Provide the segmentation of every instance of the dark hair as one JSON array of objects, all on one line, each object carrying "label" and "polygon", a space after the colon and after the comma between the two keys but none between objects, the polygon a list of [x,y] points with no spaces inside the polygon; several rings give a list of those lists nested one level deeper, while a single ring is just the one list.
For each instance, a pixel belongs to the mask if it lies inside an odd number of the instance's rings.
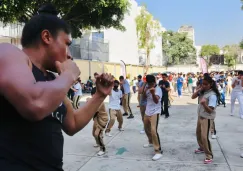
[{"label": "dark hair", "polygon": [[204,77],[210,77],[210,74],[208,73],[204,73]]},{"label": "dark hair", "polygon": [[142,76],[140,75],[137,76],[139,77],[137,78],[142,79]]},{"label": "dark hair", "polygon": [[238,74],[239,75],[243,75],[243,71],[239,71]]},{"label": "dark hair", "polygon": [[167,77],[169,76],[165,73],[164,73],[161,75]]},{"label": "dark hair", "polygon": [[96,92],[96,87],[94,87],[93,89],[92,87],[91,94],[92,95],[94,95]]},{"label": "dark hair", "polygon": [[155,77],[152,75],[147,75],[146,77],[146,81],[149,83],[155,83],[156,81],[155,82]]},{"label": "dark hair", "polygon": [[55,39],[59,31],[64,31],[65,33],[70,34],[70,31],[69,27],[65,21],[57,17],[57,12],[53,6],[49,4],[42,6],[39,10],[39,11],[38,15],[33,16],[25,25],[23,29],[22,34],[21,43],[23,47],[27,47],[36,46],[41,40],[41,32],[44,30],[48,30]]},{"label": "dark hair", "polygon": [[[214,91],[215,92],[218,99],[220,99],[220,95],[221,96],[218,90],[217,85],[217,84],[211,77],[207,76],[206,77],[205,76],[203,80],[208,82],[208,83],[212,85],[212,88],[211,86],[212,91]],[[204,94],[204,92],[201,93]]]},{"label": "dark hair", "polygon": [[117,80],[116,81],[115,79],[114,84],[116,83],[119,84],[121,83]]},{"label": "dark hair", "polygon": [[124,76],[120,76],[119,79],[120,80],[124,80]]}]

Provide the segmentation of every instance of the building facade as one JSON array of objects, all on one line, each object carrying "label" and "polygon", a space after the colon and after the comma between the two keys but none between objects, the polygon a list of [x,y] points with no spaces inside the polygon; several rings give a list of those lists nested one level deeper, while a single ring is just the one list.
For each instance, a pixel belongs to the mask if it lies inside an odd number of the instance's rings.
[{"label": "building facade", "polygon": [[194,47],[195,45],[195,32],[193,27],[192,26],[184,25],[180,27],[178,31],[180,33],[186,33],[188,38],[192,40],[193,42]]},{"label": "building facade", "polygon": [[15,45],[20,48],[22,48],[20,41],[21,36],[23,28],[24,25],[20,23],[16,23],[4,25],[1,21],[0,23],[0,43],[10,43]]},{"label": "building facade", "polygon": [[[118,63],[122,60],[127,64],[141,65],[145,65],[146,61],[146,51],[138,48],[138,39],[137,35],[136,22],[135,20],[139,13],[140,8],[135,0],[130,0],[131,7],[129,13],[125,14],[124,21],[121,23],[127,28],[124,32],[113,28],[96,30],[96,29],[84,32],[82,38],[74,40],[73,46],[71,51],[73,56],[77,58],[82,59],[97,61],[113,62]],[[162,57],[163,59],[162,50],[162,36],[158,36],[155,41],[155,48],[151,50],[150,57],[150,65],[161,66],[162,64]]]}]

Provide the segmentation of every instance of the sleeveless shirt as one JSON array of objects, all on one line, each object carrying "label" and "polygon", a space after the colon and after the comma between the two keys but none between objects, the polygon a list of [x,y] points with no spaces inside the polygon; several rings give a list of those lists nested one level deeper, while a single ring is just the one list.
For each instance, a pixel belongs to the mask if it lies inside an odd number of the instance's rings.
[{"label": "sleeveless shirt", "polygon": [[[1,108],[0,117],[0,171],[28,171],[32,170],[47,171],[63,171],[62,167],[63,163],[63,149],[64,139],[62,133],[62,124],[64,120],[67,110],[63,103],[52,113],[48,116],[42,120],[37,122],[31,122],[23,118],[18,112],[13,105],[8,102],[4,97],[0,95],[0,110]],[[55,79],[55,75],[49,72],[45,77],[43,72],[33,65],[32,70],[34,76],[37,82],[50,81]]]}]

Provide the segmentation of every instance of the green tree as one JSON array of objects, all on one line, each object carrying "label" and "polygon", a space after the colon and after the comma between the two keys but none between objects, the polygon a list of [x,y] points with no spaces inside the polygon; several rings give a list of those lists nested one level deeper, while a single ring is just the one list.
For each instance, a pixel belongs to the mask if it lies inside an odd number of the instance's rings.
[{"label": "green tree", "polygon": [[155,44],[154,43],[156,38],[161,35],[159,22],[156,20],[154,20],[152,15],[147,11],[145,6],[144,5],[141,9],[140,14],[136,17],[137,33],[138,39],[138,43],[139,49],[144,49],[146,53],[146,65],[148,66],[150,63],[150,56],[151,50],[155,48]]},{"label": "green tree", "polygon": [[170,31],[167,31],[162,34],[162,40],[163,52],[167,58],[166,64],[168,65],[175,64],[187,63],[187,64],[196,62],[196,50],[194,46],[193,47],[193,42],[191,39],[187,38],[187,34]]},{"label": "green tree", "polygon": [[206,60],[209,65],[210,63],[210,57],[214,55],[219,55],[220,53],[220,48],[216,45],[203,45],[201,50],[200,55],[202,57],[206,57]]},{"label": "green tree", "polygon": [[226,45],[225,47],[224,45],[223,51],[224,49],[225,62],[229,68],[233,68],[232,67],[235,69],[236,68],[237,60],[237,59],[241,52],[241,49],[239,45]]},{"label": "green tree", "polygon": [[81,36],[81,29],[84,29],[92,27],[99,29],[105,27],[113,27],[121,30],[125,30],[125,27],[120,23],[124,20],[124,15],[129,9],[130,4],[128,0],[34,0],[2,0],[0,6],[0,20],[6,24],[16,22],[26,23],[32,16],[37,14],[38,9],[45,3],[52,3],[56,8],[59,13],[59,16],[68,22],[72,29],[72,36],[75,38]]},{"label": "green tree", "polygon": [[243,40],[242,40],[239,45],[242,50],[243,48]]}]

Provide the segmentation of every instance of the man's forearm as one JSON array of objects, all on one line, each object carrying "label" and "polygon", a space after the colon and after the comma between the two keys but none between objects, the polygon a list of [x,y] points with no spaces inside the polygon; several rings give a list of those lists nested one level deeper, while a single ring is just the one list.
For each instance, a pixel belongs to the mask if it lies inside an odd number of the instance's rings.
[{"label": "man's forearm", "polygon": [[34,87],[32,91],[35,91],[35,94],[32,95],[32,102],[29,103],[33,104],[32,113],[36,115],[36,120],[41,120],[43,119],[58,108],[58,106],[62,103],[64,98],[66,97],[68,91],[69,91],[71,84],[72,86],[73,81],[68,75],[64,74],[56,78],[55,80],[47,82],[38,82],[32,87]]},{"label": "man's forearm", "polygon": [[98,110],[101,104],[105,99],[105,97],[97,94],[95,94],[86,104],[86,105],[82,107],[75,111],[74,110],[75,125],[75,129],[73,130],[73,134],[74,134],[84,128],[89,122],[93,117],[94,115]]}]

